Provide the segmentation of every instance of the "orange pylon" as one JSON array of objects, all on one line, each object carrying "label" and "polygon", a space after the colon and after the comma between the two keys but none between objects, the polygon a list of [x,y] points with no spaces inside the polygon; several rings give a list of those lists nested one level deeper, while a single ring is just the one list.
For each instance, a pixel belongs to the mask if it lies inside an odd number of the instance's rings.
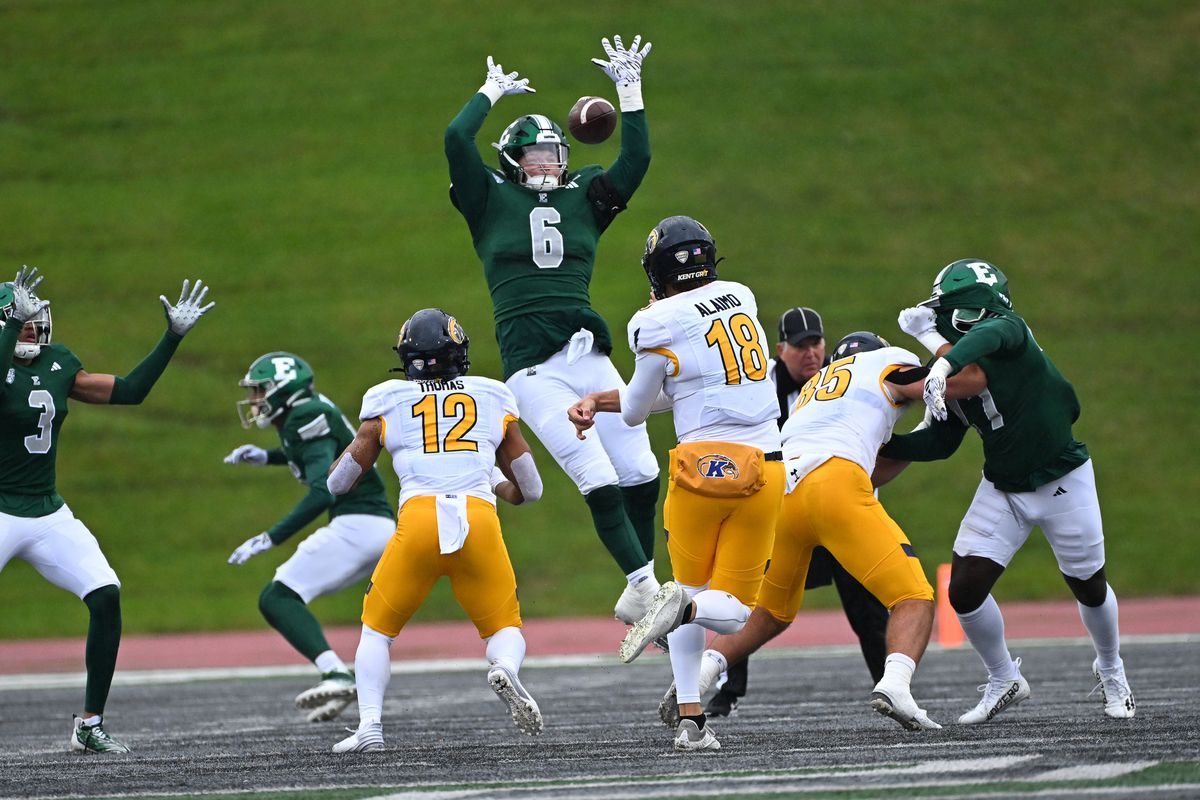
[{"label": "orange pylon", "polygon": [[942,647],[949,648],[959,647],[964,643],[965,635],[956,614],[949,601],[949,588],[951,569],[951,565],[947,563],[938,564],[936,575],[937,582],[936,591],[936,613],[937,641]]}]

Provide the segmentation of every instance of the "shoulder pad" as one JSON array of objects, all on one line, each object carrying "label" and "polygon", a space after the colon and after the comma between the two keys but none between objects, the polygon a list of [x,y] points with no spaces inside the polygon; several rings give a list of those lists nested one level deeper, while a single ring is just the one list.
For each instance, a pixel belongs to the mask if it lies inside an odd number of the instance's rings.
[{"label": "shoulder pad", "polygon": [[322,413],[307,423],[299,427],[297,432],[302,441],[310,441],[330,434],[330,427],[326,415]]}]

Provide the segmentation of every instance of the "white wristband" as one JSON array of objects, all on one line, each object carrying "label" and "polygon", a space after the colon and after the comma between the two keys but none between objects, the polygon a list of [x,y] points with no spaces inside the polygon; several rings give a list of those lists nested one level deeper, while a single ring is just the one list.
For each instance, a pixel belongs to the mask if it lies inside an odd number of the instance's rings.
[{"label": "white wristband", "polygon": [[495,492],[496,488],[502,483],[509,480],[500,469],[498,466],[493,466],[490,479],[490,485],[493,492]]},{"label": "white wristband", "polygon": [[950,344],[949,341],[934,329],[920,334],[915,337],[921,345],[927,349],[933,355],[937,355],[937,351],[944,345]]},{"label": "white wristband", "polygon": [[929,377],[940,377],[944,379],[949,377],[953,369],[952,365],[944,358],[938,358],[931,366],[929,372]]},{"label": "white wristband", "polygon": [[504,90],[498,85],[490,81],[485,81],[478,91],[488,97],[492,107],[503,96]]},{"label": "white wristband", "polygon": [[616,91],[619,101],[619,107],[622,112],[629,112],[643,110],[644,105],[641,88],[641,81],[626,84],[616,83]]}]

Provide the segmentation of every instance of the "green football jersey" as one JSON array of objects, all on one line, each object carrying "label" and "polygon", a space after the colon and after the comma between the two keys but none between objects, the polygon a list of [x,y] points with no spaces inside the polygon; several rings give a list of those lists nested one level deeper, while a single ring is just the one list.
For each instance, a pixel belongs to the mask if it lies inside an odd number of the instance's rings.
[{"label": "green football jersey", "polygon": [[0,512],[20,517],[39,517],[53,512],[62,506],[64,501],[56,490],[56,457],[60,432],[68,412],[68,398],[77,374],[82,368],[79,359],[63,345],[55,343],[43,347],[39,355],[26,365],[13,360],[0,384]]},{"label": "green football jersey", "polygon": [[[355,439],[355,431],[339,409],[324,395],[317,395],[308,400],[302,400],[290,410],[279,433],[282,453],[295,477],[304,485],[326,492],[327,471],[331,463]],[[330,519],[343,514],[363,514],[394,518],[394,512],[377,469],[373,467],[364,473],[355,488],[345,495],[335,496],[328,512]],[[280,536],[280,541],[296,531],[292,530]],[[283,532],[272,529],[272,539]],[[295,526],[297,531],[312,519]]]},{"label": "green football jersey", "polygon": [[[446,150],[452,182],[451,199],[467,222],[476,252],[482,263],[493,302],[496,333],[506,378],[518,370],[543,362],[561,348],[582,327],[594,332],[596,349],[611,353],[611,335],[602,318],[590,306],[589,288],[599,239],[618,208],[623,208],[641,183],[649,164],[650,152],[644,111],[622,113],[621,153],[609,171],[591,164],[569,174],[566,185],[549,191],[531,190],[507,180],[500,171],[485,166],[474,140],[491,106],[485,94],[475,94],[453,121],[446,132]],[[593,192],[593,183],[603,175],[620,202],[615,207],[606,196]]]},{"label": "green football jersey", "polygon": [[1004,492],[1030,492],[1080,466],[1090,458],[1086,446],[1073,437],[1072,425],[1078,418],[1081,408],[1074,389],[1038,345],[1028,325],[1019,316],[1010,313],[977,323],[944,356],[956,373],[969,363],[977,363],[987,376],[987,389],[976,397],[946,402],[950,413],[947,421],[933,424],[929,430],[895,437],[881,451],[881,455],[906,460],[926,460],[911,446],[937,440],[952,441],[955,448],[967,426],[974,428],[981,436],[985,459],[983,476]]}]

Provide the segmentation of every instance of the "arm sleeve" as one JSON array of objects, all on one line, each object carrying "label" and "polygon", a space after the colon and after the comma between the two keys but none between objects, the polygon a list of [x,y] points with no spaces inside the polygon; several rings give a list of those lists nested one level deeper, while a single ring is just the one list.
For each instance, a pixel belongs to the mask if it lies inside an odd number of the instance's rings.
[{"label": "arm sleeve", "polygon": [[272,542],[277,545],[288,539],[315,519],[332,505],[335,499],[326,486],[326,475],[336,455],[336,444],[332,438],[326,437],[307,444],[303,450],[303,469],[309,491],[286,516],[269,529],[267,533]]},{"label": "arm sleeve", "polygon": [[648,169],[651,157],[645,110],[621,113],[621,144],[618,157],[606,173],[613,187],[626,203],[630,200],[642,181]]},{"label": "arm sleeve", "polygon": [[951,375],[955,374],[968,365],[987,355],[1018,346],[1022,343],[1024,336],[1024,325],[1018,320],[1006,316],[977,324],[943,356],[953,369]]},{"label": "arm sleeve", "polygon": [[451,180],[451,200],[467,221],[474,235],[476,226],[482,218],[487,203],[488,181],[492,179],[490,171],[486,168],[476,146],[475,137],[482,125],[491,107],[489,99],[483,93],[476,93],[467,103],[447,128],[445,136],[445,149]]},{"label": "arm sleeve", "polygon": [[908,461],[931,461],[945,459],[954,453],[962,442],[967,429],[955,417],[944,422],[936,421],[928,427],[913,432],[892,437],[879,451],[879,455],[895,460]]},{"label": "arm sleeve", "polygon": [[166,367],[183,338],[168,329],[151,352],[126,376],[116,376],[109,404],[140,404],[146,397]]},{"label": "arm sleeve", "polygon": [[275,448],[267,451],[267,465],[283,465],[287,463],[287,459],[282,449],[280,448]]},{"label": "arm sleeve", "polygon": [[673,368],[671,361],[665,356],[658,353],[648,352],[640,352],[636,359],[634,373],[627,388],[620,391],[621,415],[625,424],[632,427],[642,423],[654,410],[666,410],[662,406],[666,400],[666,408],[670,408],[670,401],[662,391],[668,371]]}]

